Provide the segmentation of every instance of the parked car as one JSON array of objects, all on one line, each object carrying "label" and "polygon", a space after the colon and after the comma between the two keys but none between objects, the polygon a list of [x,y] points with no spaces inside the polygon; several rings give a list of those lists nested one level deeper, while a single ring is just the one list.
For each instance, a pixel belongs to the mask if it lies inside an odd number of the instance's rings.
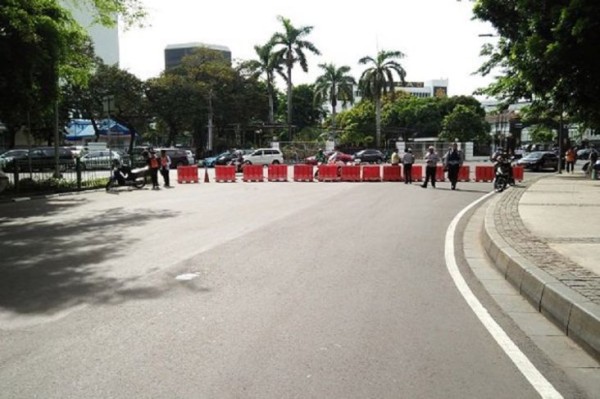
[{"label": "parked car", "polygon": [[358,152],[353,155],[353,161],[359,163],[383,163],[385,160],[385,155],[381,151],[374,149],[366,149]]},{"label": "parked car", "polygon": [[[53,170],[55,167],[55,147],[38,147],[30,150],[29,154],[23,158],[17,159],[12,163],[22,171],[38,171]],[[73,169],[75,165],[73,154],[69,148],[59,147],[58,160],[59,164],[59,168],[62,172],[68,169]]]},{"label": "parked car", "polygon": [[229,155],[232,152],[228,151],[223,152],[215,156],[203,158],[203,166],[210,167],[214,167],[216,164],[217,159],[221,158],[220,157]]},{"label": "parked car", "polygon": [[254,150],[252,153],[243,156],[244,162],[246,164],[260,164],[264,165],[275,164],[279,164],[284,162],[283,156],[282,152],[278,149],[272,148],[263,148]]},{"label": "parked car", "polygon": [[190,164],[189,162],[188,155],[185,150],[172,148],[157,148],[155,149],[157,156],[160,156],[160,150],[166,150],[166,154],[170,157],[171,161],[171,168],[175,168],[178,166],[185,166]]},{"label": "parked car", "polygon": [[597,152],[597,150],[593,148],[584,148],[586,149],[581,149],[577,151],[577,159],[582,160],[588,160],[591,153],[593,152]]},{"label": "parked car", "polygon": [[529,153],[517,161],[517,165],[522,166],[525,168],[530,169],[534,171],[538,171],[544,169],[551,169],[557,172],[558,168],[559,162],[558,156],[554,152],[550,151],[535,151],[530,153]]},{"label": "parked car", "polygon": [[5,152],[0,155],[0,168],[5,170],[12,169],[14,160],[22,159],[26,159],[28,156],[29,150],[25,149],[12,149],[14,150],[9,150]]},{"label": "parked car", "polygon": [[83,170],[106,169],[110,169],[112,165],[112,160],[119,160],[119,162],[123,163],[122,158],[124,158],[119,152],[115,151],[109,151],[107,148],[106,150],[96,151],[91,151],[84,155],[80,159],[81,167]]}]

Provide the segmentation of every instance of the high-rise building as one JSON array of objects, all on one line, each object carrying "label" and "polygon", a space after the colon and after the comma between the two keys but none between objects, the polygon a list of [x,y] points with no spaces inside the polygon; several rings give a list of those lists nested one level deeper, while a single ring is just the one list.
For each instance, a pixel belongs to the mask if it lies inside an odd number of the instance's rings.
[{"label": "high-rise building", "polygon": [[180,65],[183,58],[184,57],[190,54],[195,50],[199,48],[206,48],[220,52],[228,63],[231,64],[232,59],[231,50],[226,46],[207,44],[195,42],[194,43],[172,44],[167,46],[164,51],[165,63],[165,70],[171,69]]}]

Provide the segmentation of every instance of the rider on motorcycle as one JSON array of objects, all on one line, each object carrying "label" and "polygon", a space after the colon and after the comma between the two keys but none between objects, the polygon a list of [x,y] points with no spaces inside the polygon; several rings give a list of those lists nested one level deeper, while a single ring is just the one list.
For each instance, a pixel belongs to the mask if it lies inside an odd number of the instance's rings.
[{"label": "rider on motorcycle", "polygon": [[494,162],[496,168],[499,164],[502,169],[508,176],[508,181],[510,185],[514,185],[513,171],[512,164],[512,159],[509,154],[505,153],[501,147],[494,152],[490,158],[492,162]]},{"label": "rider on motorcycle", "polygon": [[123,173],[120,162],[117,158],[112,160],[113,172],[113,178],[117,181],[119,185],[125,185],[125,181],[126,177]]}]

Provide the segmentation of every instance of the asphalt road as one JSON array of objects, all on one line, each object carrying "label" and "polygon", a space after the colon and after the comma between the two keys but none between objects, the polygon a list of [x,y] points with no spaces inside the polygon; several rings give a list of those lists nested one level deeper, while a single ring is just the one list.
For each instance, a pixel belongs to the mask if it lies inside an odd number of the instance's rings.
[{"label": "asphalt road", "polygon": [[0,205],[0,398],[126,398],[141,397],[164,398],[535,398],[537,394],[479,322],[453,284],[444,262],[444,237],[450,221],[464,207],[487,192],[492,184],[459,183],[459,191],[449,191],[449,183],[439,183],[436,190],[395,183],[210,183],[159,190],[122,191],[117,194],[96,193]]}]

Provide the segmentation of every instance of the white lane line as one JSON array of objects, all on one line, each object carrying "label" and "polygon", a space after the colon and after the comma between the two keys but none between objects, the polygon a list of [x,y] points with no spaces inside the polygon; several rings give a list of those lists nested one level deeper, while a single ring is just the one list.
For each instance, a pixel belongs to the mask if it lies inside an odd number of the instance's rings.
[{"label": "white lane line", "polygon": [[447,268],[457,288],[480,321],[519,370],[543,399],[562,399],[563,397],[543,375],[537,369],[525,355],[509,337],[506,333],[494,320],[489,313],[474,295],[461,274],[458,267],[454,253],[454,238],[457,226],[460,220],[468,211],[479,203],[495,193],[491,192],[470,204],[454,217],[446,233],[445,246],[445,258]]}]

